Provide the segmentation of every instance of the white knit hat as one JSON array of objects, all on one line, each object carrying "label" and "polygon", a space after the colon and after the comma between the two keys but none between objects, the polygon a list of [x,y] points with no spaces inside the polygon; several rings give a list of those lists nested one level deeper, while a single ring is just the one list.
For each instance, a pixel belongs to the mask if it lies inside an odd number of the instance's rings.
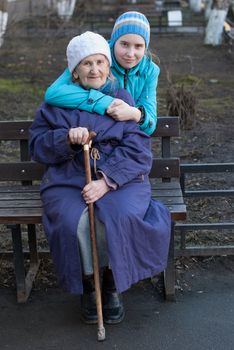
[{"label": "white knit hat", "polygon": [[111,59],[111,54],[109,46],[106,40],[99,34],[88,31],[73,38],[69,43],[67,47],[67,55],[68,67],[71,73],[72,73],[74,69],[82,60],[90,55],[101,54],[105,55],[109,62],[111,67],[112,60]]}]

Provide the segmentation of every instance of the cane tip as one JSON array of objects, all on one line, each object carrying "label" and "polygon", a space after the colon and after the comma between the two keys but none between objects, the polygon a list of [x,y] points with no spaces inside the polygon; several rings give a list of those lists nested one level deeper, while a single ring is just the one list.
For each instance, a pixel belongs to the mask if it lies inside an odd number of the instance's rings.
[{"label": "cane tip", "polygon": [[98,334],[97,335],[98,341],[104,341],[106,339],[105,334],[105,328],[104,327],[99,329],[98,330]]}]

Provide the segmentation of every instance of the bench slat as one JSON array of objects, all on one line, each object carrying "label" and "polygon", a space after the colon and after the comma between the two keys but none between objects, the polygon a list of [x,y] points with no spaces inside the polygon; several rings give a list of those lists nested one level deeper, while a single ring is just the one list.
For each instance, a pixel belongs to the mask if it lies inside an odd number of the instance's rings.
[{"label": "bench slat", "polygon": [[[42,208],[38,207],[38,208],[27,207],[29,208],[13,208],[9,207],[11,208],[0,208],[0,224],[8,224],[12,223],[16,224],[21,223],[19,224],[41,223],[42,212]],[[173,204],[163,203],[167,206],[171,213],[174,220],[184,220],[186,217],[186,208],[184,204]],[[164,203],[163,198],[159,199],[163,201]]]},{"label": "bench slat", "polygon": [[179,136],[180,132],[179,125],[179,118],[170,116],[171,117],[162,117],[158,118],[157,122],[157,126],[156,130],[152,135],[152,137],[175,137]]},{"label": "bench slat", "polygon": [[171,213],[172,220],[175,221],[182,221],[186,220],[187,215],[186,214],[186,206],[181,204],[180,206],[176,205],[173,205],[167,206]]},{"label": "bench slat", "polygon": [[181,189],[180,182],[177,180],[173,179],[169,182],[162,182],[162,180],[157,178],[150,178],[150,182],[152,187],[156,189],[170,189],[168,190],[177,189]]},{"label": "bench slat", "polygon": [[180,190],[178,189],[166,190],[165,188],[164,190],[156,189],[153,187],[152,188],[152,194],[153,192],[155,196],[162,197],[182,197],[182,194]]},{"label": "bench slat", "polygon": [[152,197],[157,200],[161,201],[168,206],[172,204],[175,205],[180,204],[184,204],[183,199],[183,198],[178,196],[174,197],[167,197],[158,195],[158,193],[154,193],[154,190],[152,193]]},{"label": "bench slat", "polygon": [[24,181],[37,180],[41,180],[42,177],[45,169],[45,166],[41,164],[35,162],[31,162],[29,161],[27,162],[3,163],[0,163],[0,181]]},{"label": "bench slat", "polygon": [[30,128],[32,121],[1,121],[0,124],[0,139],[3,140],[27,140],[28,138],[28,129]]},{"label": "bench slat", "polygon": [[[45,169],[45,166],[41,164],[28,161],[30,162],[1,163],[0,164],[0,181],[20,181],[41,180]],[[150,177],[167,178],[175,177],[179,177],[180,172],[179,165],[179,158],[154,158],[152,167]]]},{"label": "bench slat", "polygon": [[[14,185],[14,193],[20,194],[25,193],[29,193],[33,194],[34,193],[38,193],[39,189],[39,186],[37,185],[24,186]],[[9,193],[9,196],[12,192],[12,186],[2,186],[1,184],[0,189],[0,195]]]},{"label": "bench slat", "polygon": [[152,168],[150,173],[150,177],[165,178],[179,178],[180,174],[179,158],[154,158],[153,161]]},{"label": "bench slat", "polygon": [[[169,187],[168,188],[164,186],[165,187],[161,187],[152,185],[151,188],[153,193],[158,194],[158,196],[163,197],[182,197],[182,192],[180,188],[178,187],[173,188]],[[162,183],[163,185],[167,183]],[[168,184],[170,184],[169,182]]]},{"label": "bench slat", "polygon": [[[29,208],[41,208],[42,204],[40,198],[36,199],[27,199],[22,197],[21,199],[17,198],[16,198],[12,195],[10,199],[4,199],[0,201],[0,209],[9,208],[18,208],[23,210]],[[183,198],[179,196],[178,192],[177,196],[170,197],[165,195],[165,193],[152,191],[152,197],[158,200],[160,200],[167,204],[183,204]]]},{"label": "bench slat", "polygon": [[[171,182],[162,182],[161,179],[152,179],[154,178],[150,179],[150,182],[153,188],[161,190],[166,189],[168,190],[179,189],[181,188],[180,185],[179,181],[173,179]],[[37,185],[23,186],[19,186],[15,185],[14,188],[14,193],[37,193],[39,190],[39,186]],[[12,191],[12,186],[7,186],[3,185],[5,186],[0,186],[0,194],[3,193],[11,193]]]},{"label": "bench slat", "polygon": [[[0,121],[0,140],[28,140],[28,131],[33,121],[23,121]],[[158,117],[157,123],[157,127],[156,131],[152,135],[152,137],[162,137],[169,136],[174,137],[179,136],[179,117],[167,116],[165,117]]]},{"label": "bench slat", "polygon": [[10,209],[6,208],[4,209],[0,209],[0,224],[28,224],[41,223],[42,212],[42,208],[28,208],[25,210],[18,208],[14,208],[14,211],[11,207]]},{"label": "bench slat", "polygon": [[42,204],[40,198],[38,199],[27,199],[29,200],[22,198],[21,200],[19,199],[13,199],[13,198],[10,200],[1,200],[0,203],[0,209],[9,208],[18,208],[22,209],[33,208],[41,208]]},{"label": "bench slat", "polygon": [[[38,190],[38,192],[24,192],[26,193],[21,192],[11,193],[1,192],[1,189],[0,191],[0,195],[1,201],[5,201],[20,200],[36,200],[40,199],[40,195]],[[14,187],[13,188],[14,190]]]}]

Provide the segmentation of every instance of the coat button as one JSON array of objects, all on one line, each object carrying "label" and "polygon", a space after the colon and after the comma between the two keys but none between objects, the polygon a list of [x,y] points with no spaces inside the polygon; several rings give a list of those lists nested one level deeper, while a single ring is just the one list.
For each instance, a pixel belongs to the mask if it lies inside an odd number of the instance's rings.
[{"label": "coat button", "polygon": [[91,98],[90,98],[86,101],[90,104],[91,104],[95,101]]}]

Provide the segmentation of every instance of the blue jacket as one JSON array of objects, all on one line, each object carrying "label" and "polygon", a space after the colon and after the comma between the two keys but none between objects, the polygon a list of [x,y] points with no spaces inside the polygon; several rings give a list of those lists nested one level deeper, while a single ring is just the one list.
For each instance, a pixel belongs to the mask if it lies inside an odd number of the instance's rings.
[{"label": "blue jacket", "polygon": [[[67,141],[68,130],[72,127],[83,126],[95,131],[97,135],[93,141],[93,147],[99,148],[100,158],[97,162],[97,169],[101,170],[114,181],[118,184],[117,190],[108,192],[95,203],[95,212],[100,221],[104,223],[107,242],[109,262],[112,268],[116,285],[118,291],[122,292],[141,279],[151,277],[165,269],[169,244],[171,223],[169,211],[159,202],[151,200],[151,191],[148,176],[151,164],[150,137],[141,131],[133,121],[117,122],[105,115],[103,117],[84,111],[57,108],[43,103],[37,111],[35,119],[30,130],[30,148],[33,159],[42,163],[46,164],[47,168],[41,184],[41,194],[43,205],[43,223],[55,266],[61,286],[66,290],[72,293],[82,293],[82,272],[77,239],[77,227],[82,213],[86,206],[81,192],[85,184],[85,175],[83,159],[83,152],[80,146],[76,148],[70,146]],[[124,94],[118,94],[117,98],[124,98]],[[93,165],[91,161],[91,167],[94,180]],[[131,104],[131,100],[124,100]]]},{"label": "blue jacket", "polygon": [[[156,91],[160,69],[152,60],[149,56],[144,56],[140,62],[134,67],[127,71],[118,65],[112,52],[112,59],[113,63],[111,68],[114,75],[117,79],[121,88],[126,88],[131,94],[135,101],[136,107],[144,106],[145,114],[144,124],[140,125],[140,129],[150,136],[156,128],[157,116]],[[71,79],[71,74],[67,68],[62,75],[48,88],[45,94],[45,101],[50,104],[60,107],[64,107],[74,109],[74,108],[90,112],[94,112],[100,115],[104,115],[108,107],[114,98],[94,89],[86,90],[81,87],[77,84],[74,84]]]},{"label": "blue jacket", "polygon": [[[66,185],[68,176],[71,186],[80,188],[81,184],[79,180],[79,176],[84,181],[84,171],[80,175],[78,169],[84,167],[82,147],[80,146],[71,147],[67,141],[68,132],[70,128],[80,126],[85,127],[89,130],[95,131],[97,135],[93,142],[93,146],[98,148],[101,156],[97,163],[97,169],[101,171],[112,180],[120,187],[132,180],[138,179],[148,175],[150,171],[152,163],[151,142],[150,137],[140,130],[134,121],[118,122],[105,115],[102,117],[96,114],[78,110],[70,110],[57,108],[46,104],[42,104],[37,113],[36,118],[30,130],[30,148],[33,159],[41,163],[49,165],[45,175],[46,182],[44,178],[41,185],[42,192],[52,186]],[[131,105],[133,102],[131,97],[124,89],[120,89],[117,95]]]}]

